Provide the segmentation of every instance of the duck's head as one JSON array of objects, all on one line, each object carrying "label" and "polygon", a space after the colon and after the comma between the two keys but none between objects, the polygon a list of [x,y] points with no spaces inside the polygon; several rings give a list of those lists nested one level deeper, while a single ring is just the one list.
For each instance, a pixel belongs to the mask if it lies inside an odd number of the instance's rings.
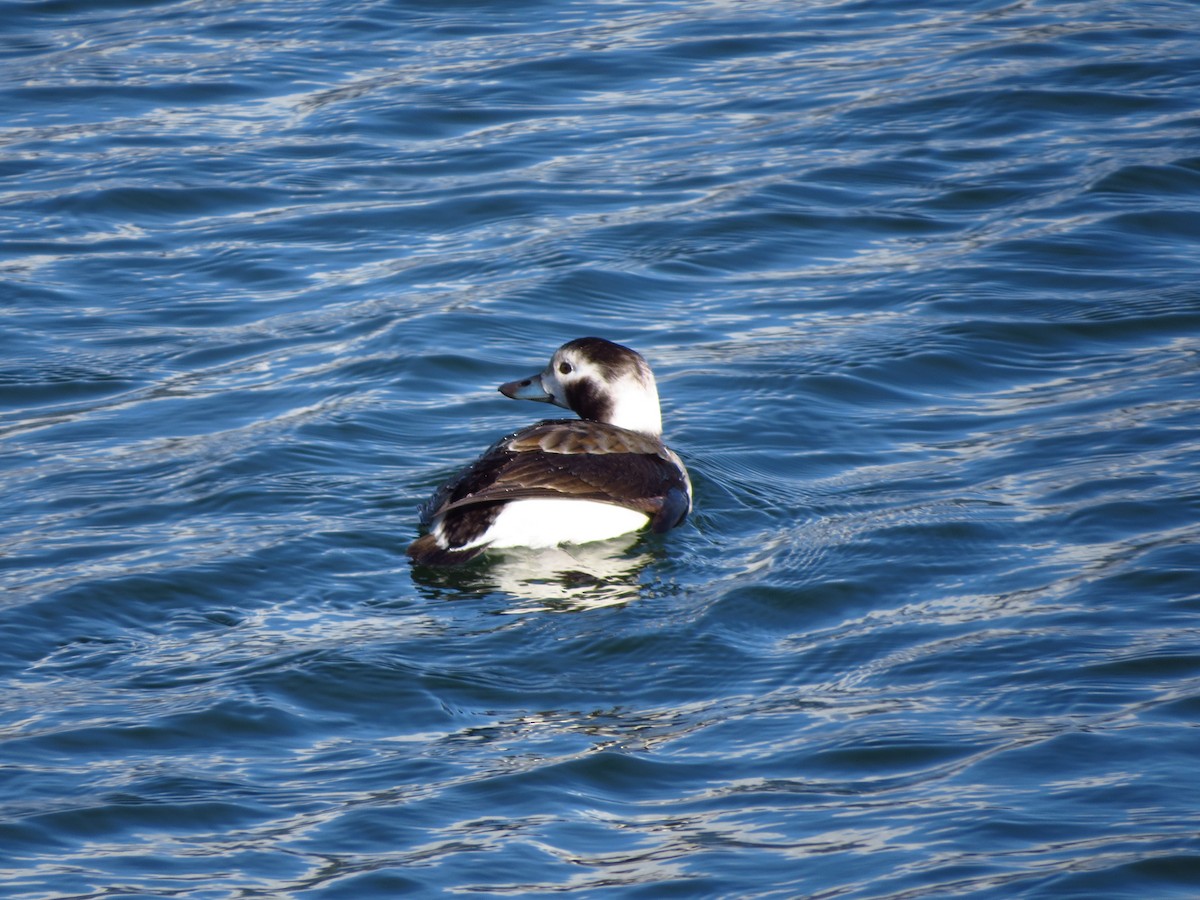
[{"label": "duck's head", "polygon": [[509,398],[548,402],[574,411],[583,419],[605,423],[657,436],[662,432],[660,407],[655,379],[648,365],[641,355],[629,348],[598,337],[585,337],[570,341],[557,349],[545,370],[530,377],[501,385],[498,390]]}]

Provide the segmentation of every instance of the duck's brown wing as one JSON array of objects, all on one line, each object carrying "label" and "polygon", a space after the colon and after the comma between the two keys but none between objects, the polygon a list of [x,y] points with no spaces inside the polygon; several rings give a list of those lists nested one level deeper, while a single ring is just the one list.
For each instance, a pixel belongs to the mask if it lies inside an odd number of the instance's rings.
[{"label": "duck's brown wing", "polygon": [[449,527],[454,513],[465,514],[469,508],[490,506],[502,501],[551,497],[605,502],[641,511],[652,518],[655,531],[664,531],[680,523],[691,507],[686,477],[676,459],[656,438],[610,426],[576,420],[551,420],[531,427],[498,442],[434,498],[434,507],[426,511],[428,520],[443,514]]}]

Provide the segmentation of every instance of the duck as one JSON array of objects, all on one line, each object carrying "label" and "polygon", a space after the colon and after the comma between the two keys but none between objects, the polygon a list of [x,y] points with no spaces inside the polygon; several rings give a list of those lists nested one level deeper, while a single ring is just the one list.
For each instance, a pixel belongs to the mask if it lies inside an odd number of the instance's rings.
[{"label": "duck", "polygon": [[548,403],[575,413],[579,418],[545,419],[501,438],[455,477],[441,486],[421,509],[421,525],[427,532],[411,543],[406,552],[416,565],[459,566],[492,549],[543,548],[608,540],[649,526],[653,533],[664,533],[680,525],[692,510],[692,484],[681,458],[663,443],[660,402],[655,378],[644,357],[630,348],[599,337],[581,337],[561,345],[541,372],[497,387],[506,398]]}]

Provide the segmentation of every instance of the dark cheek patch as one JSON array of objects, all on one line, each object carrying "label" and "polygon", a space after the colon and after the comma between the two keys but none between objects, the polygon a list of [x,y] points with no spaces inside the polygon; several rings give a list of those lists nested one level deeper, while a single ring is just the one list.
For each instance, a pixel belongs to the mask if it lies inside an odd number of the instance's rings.
[{"label": "dark cheek patch", "polygon": [[611,400],[591,379],[583,378],[567,386],[565,390],[566,398],[569,405],[581,418],[594,421],[607,421],[611,416],[614,406]]}]

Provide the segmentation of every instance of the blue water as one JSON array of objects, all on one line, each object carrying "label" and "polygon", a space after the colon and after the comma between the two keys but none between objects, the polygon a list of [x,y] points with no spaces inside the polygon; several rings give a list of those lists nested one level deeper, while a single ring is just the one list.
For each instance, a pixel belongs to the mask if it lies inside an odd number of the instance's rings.
[{"label": "blue water", "polygon": [[[0,892],[14,898],[370,898],[436,894],[821,898],[1196,897],[1200,892],[1200,23],[1194,2],[569,2],[7,1],[0,10]],[[456,573],[413,572],[403,552],[430,491],[494,439],[545,414],[494,389],[541,366],[560,342],[591,333],[637,347],[658,373],[667,437],[693,473],[697,510],[681,530],[556,553],[506,555]]]}]

